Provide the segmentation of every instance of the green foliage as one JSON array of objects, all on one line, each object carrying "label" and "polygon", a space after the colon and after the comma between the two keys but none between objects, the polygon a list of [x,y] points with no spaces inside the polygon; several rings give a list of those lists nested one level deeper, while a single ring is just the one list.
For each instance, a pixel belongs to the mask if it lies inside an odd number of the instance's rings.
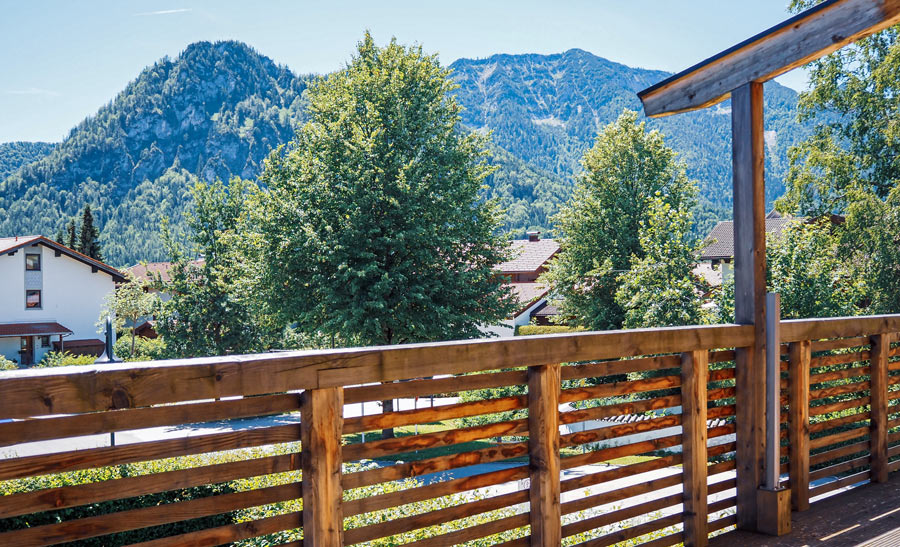
[{"label": "green foliage", "polygon": [[76,250],[89,257],[102,261],[102,255],[98,239],[99,235],[98,228],[94,225],[94,221],[90,206],[88,203],[84,209],[81,221],[81,233],[79,239],[79,246]]},{"label": "green foliage", "polygon": [[841,256],[839,236],[835,233],[837,229],[827,220],[813,223],[793,223],[785,228],[781,236],[768,244],[766,254],[769,291],[781,294],[782,318],[805,318],[847,316],[859,313],[859,305],[864,295],[863,285],[850,266]]},{"label": "green foliage", "polygon": [[859,191],[852,193],[845,226],[844,244],[845,265],[853,270],[858,278],[865,284],[867,296],[870,302],[869,313],[900,313],[900,185],[896,185],[884,200],[873,193]]},{"label": "green foliage", "polygon": [[710,290],[706,282],[692,273],[700,247],[700,240],[690,234],[691,215],[688,208],[675,209],[658,194],[651,199],[646,218],[642,219],[639,232],[640,248],[644,257],[633,256],[630,270],[620,276],[621,284],[615,295],[616,301],[625,312],[624,326],[628,328],[694,325],[705,322],[702,296]]},{"label": "green foliage", "polygon": [[641,223],[647,217],[652,199],[656,196],[676,212],[691,207],[696,192],[694,184],[686,176],[683,164],[675,160],[675,152],[666,146],[659,131],[646,131],[644,122],[638,123],[636,112],[624,111],[616,122],[607,126],[597,138],[594,146],[585,156],[583,161],[585,172],[580,178],[574,196],[555,218],[562,235],[562,250],[552,262],[548,272],[542,278],[561,300],[561,314],[593,330],[617,329],[622,326],[626,315],[615,297],[620,285],[619,274],[631,268],[632,261],[642,259],[645,254],[639,238]]},{"label": "green foliage", "polygon": [[562,325],[524,325],[516,327],[516,335],[524,336],[533,335],[550,334],[585,331],[584,327],[577,327]]},{"label": "green foliage", "polygon": [[[136,277],[130,272],[126,272],[126,281],[116,286],[115,290],[107,296],[100,318],[101,323],[105,322],[106,318],[110,316],[115,317],[116,326],[117,330],[126,329],[130,341],[127,354],[129,358],[134,358],[136,354],[136,337],[135,329],[141,319],[150,316],[157,307],[158,298],[155,293],[149,292],[145,281]],[[115,354],[122,359],[126,354],[122,353],[117,340]]]},{"label": "green foliage", "polygon": [[20,168],[40,159],[50,153],[56,145],[52,143],[40,142],[9,142],[5,143],[0,143],[0,181],[13,173]]},{"label": "green foliage", "polygon": [[0,371],[9,370],[18,370],[18,366],[15,362],[11,361],[3,356],[0,356]]},{"label": "green foliage", "polygon": [[192,247],[187,252],[169,229],[164,227],[163,239],[173,260],[168,273],[171,280],[165,281],[158,275],[152,286],[172,297],[157,304],[156,330],[165,341],[164,354],[171,357],[190,357],[249,353],[271,348],[275,334],[253,303],[253,294],[242,293],[240,279],[244,272],[240,260],[242,253],[233,246],[241,239],[234,234],[248,198],[257,192],[255,185],[234,177],[227,186],[219,180],[211,184],[199,183],[193,189],[195,211],[186,217]]},{"label": "green foliage", "polygon": [[717,307],[718,323],[735,323],[735,312],[734,308],[735,296],[735,287],[733,275],[727,277],[723,277],[722,283],[715,294],[715,302]]},{"label": "green foliage", "polygon": [[495,233],[500,220],[495,204],[479,200],[480,186],[493,169],[486,162],[486,139],[459,129],[459,106],[450,94],[454,86],[435,56],[424,55],[420,47],[407,48],[393,41],[383,49],[376,46],[368,33],[347,68],[312,84],[308,93],[310,121],[302,127],[287,153],[272,155],[261,178],[268,190],[257,194],[250,210],[250,253],[259,261],[258,273],[251,273],[258,291],[282,323],[295,323],[302,332],[341,336],[366,344],[389,344],[480,336],[479,325],[501,321],[513,308],[513,300],[491,268],[505,259],[507,242]]},{"label": "green foliage", "polygon": [[114,345],[114,352],[117,358],[126,361],[134,362],[137,361],[148,361],[158,359],[162,359],[169,355],[166,350],[165,340],[161,337],[153,338],[147,338],[140,336],[136,336],[133,341],[130,337],[130,331],[122,331],[123,336],[118,337]]},{"label": "green foliage", "polygon": [[91,355],[74,355],[66,351],[60,352],[52,351],[45,354],[41,361],[32,368],[48,368],[79,365],[87,365],[94,364],[97,358]]},{"label": "green foliage", "polygon": [[[855,189],[864,190],[884,199],[900,178],[900,164],[895,159],[900,153],[900,135],[894,122],[900,114],[900,55],[899,28],[894,26],[854,43],[811,63],[809,70],[810,89],[800,94],[799,113],[802,122],[815,124],[815,133],[790,151],[790,169],[787,179],[788,193],[779,201],[779,208],[813,216],[845,211],[849,203],[849,193]],[[792,0],[791,9],[798,12],[819,2],[812,0]]]}]

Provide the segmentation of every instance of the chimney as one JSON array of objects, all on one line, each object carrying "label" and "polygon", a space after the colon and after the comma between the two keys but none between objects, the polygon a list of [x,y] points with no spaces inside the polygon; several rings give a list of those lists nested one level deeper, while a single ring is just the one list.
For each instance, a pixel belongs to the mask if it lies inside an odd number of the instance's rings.
[{"label": "chimney", "polygon": [[540,231],[527,231],[526,234],[529,242],[536,242],[540,240]]}]

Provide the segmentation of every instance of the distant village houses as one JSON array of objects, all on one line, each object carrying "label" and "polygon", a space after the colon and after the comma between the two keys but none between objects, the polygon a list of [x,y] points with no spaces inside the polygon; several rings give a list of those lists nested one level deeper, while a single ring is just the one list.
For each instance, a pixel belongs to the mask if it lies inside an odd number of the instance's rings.
[{"label": "distant village houses", "polygon": [[50,351],[65,351],[78,355],[100,355],[104,349],[104,342],[99,339],[97,325],[107,297],[124,278],[121,272],[103,263],[40,235],[0,238],[0,348],[0,355],[23,366],[31,366],[37,363]]},{"label": "distant village houses", "polygon": [[546,285],[537,282],[538,277],[546,271],[548,263],[560,251],[559,243],[551,239],[541,239],[540,232],[527,232],[527,239],[510,241],[512,259],[497,266],[496,270],[502,275],[515,294],[518,304],[515,312],[500,324],[484,328],[486,332],[502,337],[515,335],[516,327],[532,323],[545,324],[549,323],[549,317],[556,313],[547,300],[549,289]]}]

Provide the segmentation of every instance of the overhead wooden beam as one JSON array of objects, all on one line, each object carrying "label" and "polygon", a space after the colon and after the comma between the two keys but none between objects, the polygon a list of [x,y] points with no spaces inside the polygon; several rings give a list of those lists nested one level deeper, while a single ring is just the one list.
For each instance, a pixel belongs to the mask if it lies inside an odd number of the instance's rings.
[{"label": "overhead wooden beam", "polygon": [[656,117],[708,107],[728,98],[733,90],[749,82],[762,83],[894,24],[900,22],[900,0],[828,0],[665,80],[638,93],[647,116]]}]

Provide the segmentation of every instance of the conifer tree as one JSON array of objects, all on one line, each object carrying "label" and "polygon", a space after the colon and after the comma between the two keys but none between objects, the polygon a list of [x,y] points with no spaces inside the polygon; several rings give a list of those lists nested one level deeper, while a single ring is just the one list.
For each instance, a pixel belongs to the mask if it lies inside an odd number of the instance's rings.
[{"label": "conifer tree", "polygon": [[71,218],[68,223],[66,227],[66,238],[64,242],[64,245],[72,249],[77,250],[78,243],[76,234],[77,232],[75,219]]},{"label": "conifer tree", "polygon": [[102,255],[99,242],[99,231],[95,225],[90,205],[86,205],[82,217],[81,230],[78,249],[79,252],[97,260],[102,260]]}]

